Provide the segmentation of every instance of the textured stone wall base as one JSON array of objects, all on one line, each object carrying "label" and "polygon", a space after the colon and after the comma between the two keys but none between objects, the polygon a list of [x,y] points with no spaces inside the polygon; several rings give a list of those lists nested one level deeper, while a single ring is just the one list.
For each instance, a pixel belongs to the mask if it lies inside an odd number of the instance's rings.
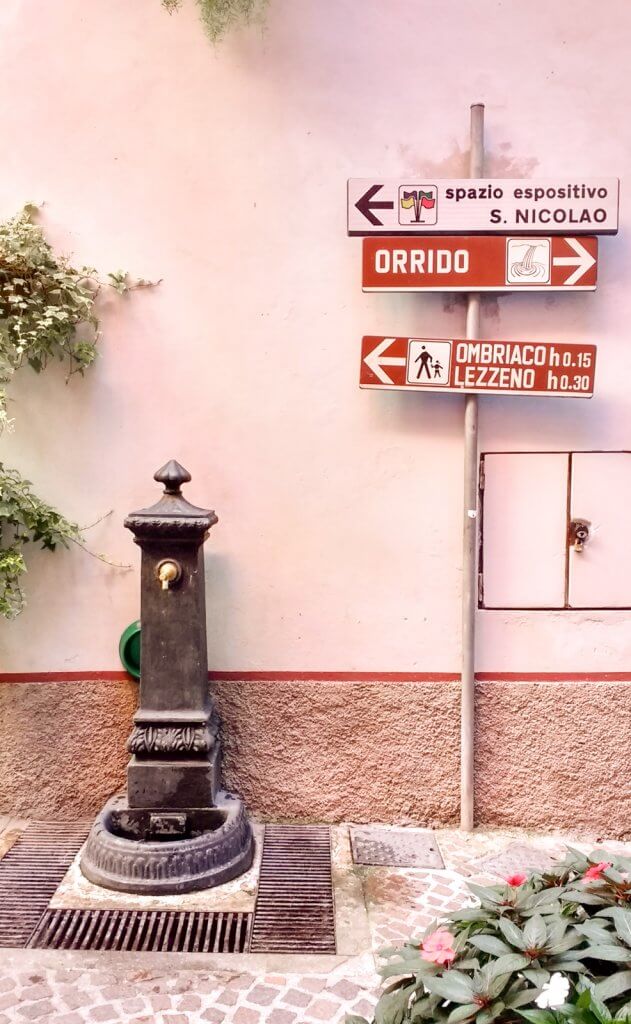
[{"label": "textured stone wall base", "polygon": [[[223,727],[225,785],[243,797],[251,814],[273,820],[377,821],[423,825],[457,824],[459,813],[459,686],[452,682],[340,682],[319,680],[223,681],[211,683]],[[477,683],[476,822],[481,825],[574,830],[623,838],[631,836],[631,682],[478,682]],[[91,817],[124,781],[128,756],[125,747],[135,706],[136,684],[119,681],[0,683],[0,810],[40,818],[54,814]]]}]

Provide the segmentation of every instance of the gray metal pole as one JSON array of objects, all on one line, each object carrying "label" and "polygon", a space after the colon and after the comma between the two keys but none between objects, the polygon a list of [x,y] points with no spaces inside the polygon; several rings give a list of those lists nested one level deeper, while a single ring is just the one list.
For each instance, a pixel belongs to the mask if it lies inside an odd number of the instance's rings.
[{"label": "gray metal pole", "polygon": [[[461,713],[461,830],[470,831],[474,828],[474,743],[475,721],[475,618],[477,603],[478,486],[478,395],[471,394],[465,397],[464,434],[464,508],[463,541]],[[473,178],[483,176],[484,150],[484,104],[474,104],[471,108],[471,134],[469,176]],[[469,294],[467,298],[466,339],[477,339],[480,332],[480,294]]]}]

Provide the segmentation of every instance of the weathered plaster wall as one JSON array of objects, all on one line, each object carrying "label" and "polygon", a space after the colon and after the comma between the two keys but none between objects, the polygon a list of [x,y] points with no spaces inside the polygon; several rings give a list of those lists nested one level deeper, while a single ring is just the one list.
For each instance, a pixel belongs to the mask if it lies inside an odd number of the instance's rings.
[{"label": "weathered plaster wall", "polygon": [[[629,322],[631,261],[626,194],[631,164],[629,51],[631,23],[626,0],[607,0],[595,13],[592,0],[530,0],[529,4],[422,0],[271,0],[266,29],[242,29],[214,50],[204,37],[193,0],[169,17],[158,0],[4,0],[0,11],[0,131],[5,141],[0,179],[0,217],[10,216],[26,200],[45,201],[41,220],[51,241],[81,262],[164,280],[158,288],[104,304],[101,358],[85,377],[65,385],[62,366],[39,377],[24,369],[12,389],[16,431],[0,440],[0,458],[20,467],[44,496],[84,524],[113,511],[88,534],[93,549],[134,567],[130,572],[106,566],[77,551],[30,555],[27,611],[12,625],[0,624],[0,671],[83,671],[116,669],[118,636],[138,612],[138,553],[121,524],[125,513],[153,498],[153,470],[174,455],[192,471],[191,499],[215,505],[221,519],[208,545],[210,665],[219,670],[455,672],[459,664],[462,461],[462,401],[456,396],[360,392],[356,383],[362,333],[457,335],[464,326],[463,302],[449,296],[363,295],[360,289],[360,241],[345,237],[346,178],[367,175],[458,175],[467,168],[469,103],[487,103],[487,172],[492,175],[619,175],[623,181],[622,233],[602,241],[598,291],[594,294],[487,298],[483,304],[483,329],[489,337],[598,342],[597,395],[592,401],[488,399],[481,410],[482,449],[629,448],[631,431]],[[478,668],[487,671],[625,670],[631,657],[629,613],[567,614],[481,612]]]},{"label": "weathered plaster wall", "polygon": [[137,686],[132,681],[123,683],[85,681],[77,683],[21,684],[0,684],[0,721],[2,729],[2,742],[0,746],[0,805],[14,813],[37,818],[59,813],[62,817],[73,818],[95,813],[111,793],[124,783],[126,765],[129,759],[125,750],[125,741],[131,729],[131,719],[136,706]]},{"label": "weathered plaster wall", "polygon": [[[457,683],[356,683],[315,681],[215,682],[212,687],[224,725],[226,783],[244,796],[254,814],[268,819],[385,821],[429,825],[457,822],[459,791],[459,699]],[[577,830],[623,837],[631,835],[631,794],[625,782],[631,757],[631,686],[623,683],[560,683],[491,682],[478,684],[476,787],[478,824]],[[0,685],[0,717],[10,725],[0,749],[0,809],[36,816],[58,813],[67,818],[95,814],[109,794],[124,783],[125,758],[122,754],[135,699],[134,684],[105,682]]]}]

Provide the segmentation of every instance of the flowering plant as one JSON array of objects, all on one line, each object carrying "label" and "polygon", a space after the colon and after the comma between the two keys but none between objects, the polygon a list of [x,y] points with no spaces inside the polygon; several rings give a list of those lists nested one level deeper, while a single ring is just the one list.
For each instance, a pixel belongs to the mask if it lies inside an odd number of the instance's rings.
[{"label": "flowering plant", "polygon": [[[611,1020],[631,1022],[631,858],[615,857],[599,849],[587,857],[571,848],[565,859],[543,873],[514,873],[502,884],[487,887],[468,884],[477,903],[447,916],[421,939],[381,951],[386,962],[380,973],[389,982],[375,1010],[374,1024],[405,1024],[409,1022],[436,1021],[448,1024],[485,1024],[515,1022],[518,1014],[533,1024],[611,1024]],[[346,1024],[368,1024],[360,1017],[349,1017]]]}]

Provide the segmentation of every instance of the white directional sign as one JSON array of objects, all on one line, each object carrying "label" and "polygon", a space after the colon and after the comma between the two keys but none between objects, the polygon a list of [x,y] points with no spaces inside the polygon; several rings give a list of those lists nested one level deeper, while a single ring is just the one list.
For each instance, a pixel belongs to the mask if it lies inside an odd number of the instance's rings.
[{"label": "white directional sign", "polygon": [[478,233],[519,234],[615,234],[618,229],[619,180],[614,178],[530,179],[425,179],[409,177],[397,179],[350,179],[348,183],[348,231],[350,235],[474,234]]}]

